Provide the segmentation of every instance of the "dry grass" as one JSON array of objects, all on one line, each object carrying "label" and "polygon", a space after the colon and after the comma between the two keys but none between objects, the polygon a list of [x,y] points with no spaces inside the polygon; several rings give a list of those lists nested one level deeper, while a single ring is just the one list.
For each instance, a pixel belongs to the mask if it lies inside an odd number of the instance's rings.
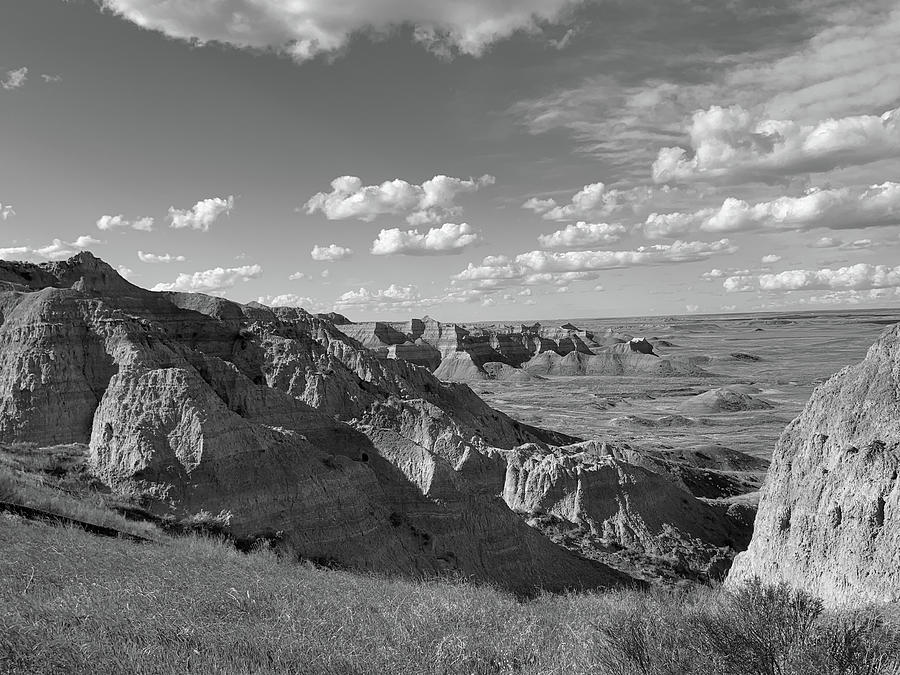
[{"label": "dry grass", "polygon": [[898,672],[900,631],[889,610],[860,609],[839,614],[826,612],[812,599],[780,589],[750,587],[734,595],[717,590],[628,592],[541,597],[525,604],[495,589],[454,582],[419,582],[390,580],[284,562],[266,549],[247,556],[216,540],[190,536],[166,546],[92,537],[78,530],[43,525],[0,517],[0,673],[484,673],[659,675],[668,674],[857,675]]},{"label": "dry grass", "polygon": [[114,507],[123,504],[122,499],[112,494],[88,474],[85,464],[86,447],[77,445],[69,445],[40,448],[31,444],[2,444],[0,448],[0,500],[45,511],[62,516],[140,536],[154,538],[161,536],[160,530],[149,523],[125,519]]}]

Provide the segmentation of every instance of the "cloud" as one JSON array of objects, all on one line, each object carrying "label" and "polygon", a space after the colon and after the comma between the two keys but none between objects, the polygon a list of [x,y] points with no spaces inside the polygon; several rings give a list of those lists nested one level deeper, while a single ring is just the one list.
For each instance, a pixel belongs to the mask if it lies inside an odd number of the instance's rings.
[{"label": "cloud", "polygon": [[122,213],[114,216],[104,215],[96,221],[97,228],[101,230],[124,229],[128,228],[141,231],[152,231],[155,220],[151,217],[143,217],[133,221],[125,219]]},{"label": "cloud", "polygon": [[399,27],[411,27],[413,39],[434,53],[446,57],[456,53],[479,56],[493,44],[518,32],[535,33],[540,31],[544,23],[560,21],[573,4],[572,0],[519,0],[513,3],[502,0],[420,0],[413,2],[394,0],[306,0],[302,2],[286,2],[280,0],[172,0],[165,2],[154,0],[100,0],[104,7],[143,28],[159,31],[170,37],[201,44],[215,42],[257,50],[272,50],[302,62],[324,53],[336,53],[346,47],[356,34],[384,35]]},{"label": "cloud", "polygon": [[313,260],[323,262],[332,262],[347,259],[353,255],[352,249],[340,246],[332,243],[326,246],[315,245],[311,252],[311,256]]},{"label": "cloud", "polygon": [[689,130],[690,150],[679,147],[662,147],[652,166],[653,180],[658,183],[704,180],[756,180],[764,182],[777,182],[787,177],[805,173],[825,172],[836,168],[866,164],[880,160],[900,157],[900,108],[889,110],[881,115],[857,115],[805,124],[789,120],[761,119],[738,105],[727,107],[715,106],[694,113]]},{"label": "cloud", "polygon": [[783,258],[776,254],[769,254],[762,256],[761,260],[762,264],[773,264],[779,262]]},{"label": "cloud", "polygon": [[643,227],[644,234],[648,239],[677,238],[699,229],[703,222],[715,213],[715,209],[703,209],[692,213],[652,213],[647,217]]},{"label": "cloud", "polygon": [[0,219],[5,220],[17,214],[11,205],[7,204],[0,203]]},{"label": "cloud", "polygon": [[382,229],[373,243],[371,250],[372,255],[438,255],[457,254],[479,243],[481,239],[480,235],[467,223],[456,224],[446,223],[438,228],[433,228],[423,233],[418,230],[403,231],[398,228]]},{"label": "cloud", "polygon": [[[798,230],[818,228],[839,229],[856,229],[900,223],[900,183],[887,182],[862,188],[812,189],[800,197],[780,197],[771,201],[752,204],[729,196],[718,209],[705,208],[692,213],[650,214],[643,225],[644,235],[651,239],[680,236],[699,230],[716,233],[761,230]],[[832,240],[829,238],[822,238],[823,243]]]},{"label": "cloud", "polygon": [[767,291],[845,290],[863,291],[877,289],[896,288],[900,287],[900,266],[878,265],[860,263],[835,269],[827,268],[816,270],[790,270],[774,274],[762,274],[755,276],[731,277],[725,280],[724,286],[727,291],[734,292],[758,290]]},{"label": "cloud", "polygon": [[36,248],[28,246],[21,246],[0,248],[0,259],[11,259],[23,256],[37,256],[51,260],[59,260],[71,257],[79,252],[102,242],[88,235],[81,235],[71,242],[67,242],[55,237],[50,244]]},{"label": "cloud", "polygon": [[63,79],[61,75],[57,74],[41,74],[41,77],[45,83],[57,83],[62,82]]},{"label": "cloud", "polygon": [[7,90],[12,90],[22,87],[27,81],[28,67],[22,67],[17,69],[6,71],[5,76],[0,81],[0,88]]},{"label": "cloud", "polygon": [[145,263],[154,263],[152,264],[162,263],[185,262],[186,258],[182,255],[160,254],[146,253],[142,251],[138,251],[138,258]]},{"label": "cloud", "polygon": [[262,268],[258,265],[250,265],[234,268],[225,268],[219,267],[191,274],[183,273],[179,274],[174,282],[156,284],[151,290],[158,291],[197,292],[212,293],[222,291],[233,287],[239,282],[244,282],[258,278],[262,275]]},{"label": "cloud", "polygon": [[306,280],[312,278],[308,274],[301,272],[296,272],[289,275],[288,279],[292,281]]},{"label": "cloud", "polygon": [[381,215],[404,215],[411,225],[437,224],[444,218],[461,215],[462,209],[455,204],[456,195],[474,192],[495,182],[495,177],[486,174],[478,178],[461,179],[441,175],[437,175],[419,185],[399,179],[384,182],[379,185],[364,185],[360,178],[353,176],[344,176],[334,179],[331,183],[332,190],[328,193],[320,192],[309,199],[304,206],[306,213],[311,214],[322,212],[329,220],[356,219],[369,222]]},{"label": "cloud", "polygon": [[727,238],[714,242],[687,242],[677,241],[670,244],[640,247],[635,250],[550,252],[537,250],[520,254],[512,258],[505,256],[488,256],[478,265],[469,264],[466,269],[454,276],[455,282],[475,282],[484,287],[516,283],[557,283],[575,280],[595,279],[600,270],[701,261],[717,254],[732,253],[737,250]]},{"label": "cloud", "polygon": [[562,249],[585,248],[593,246],[613,244],[619,242],[627,233],[627,229],[621,225],[602,223],[587,223],[582,220],[577,223],[568,225],[563,229],[544,235],[539,235],[538,240],[541,247],[549,249]]},{"label": "cloud", "polygon": [[0,259],[7,260],[13,260],[17,259],[21,256],[26,256],[34,253],[32,248],[25,246],[18,246],[14,247],[10,247],[0,248]]},{"label": "cloud", "polygon": [[234,196],[229,196],[225,198],[208,198],[197,202],[191,209],[183,210],[170,207],[168,211],[168,216],[171,220],[170,227],[177,229],[188,228],[206,232],[219,216],[230,213],[234,205]]},{"label": "cloud", "polygon": [[123,265],[119,265],[116,269],[120,276],[127,280],[130,280],[134,273],[132,269],[127,267]]},{"label": "cloud", "polygon": [[262,304],[272,307],[297,307],[309,310],[314,309],[318,309],[320,306],[318,302],[312,298],[289,293],[288,294],[272,295],[267,295],[258,297],[257,301]]},{"label": "cloud", "polygon": [[622,209],[646,195],[647,190],[643,188],[637,188],[629,190],[609,189],[601,182],[586,185],[572,196],[569,203],[560,205],[556,200],[551,198],[547,199],[531,198],[522,204],[523,208],[533,211],[548,220],[563,221],[581,219],[606,217]]}]

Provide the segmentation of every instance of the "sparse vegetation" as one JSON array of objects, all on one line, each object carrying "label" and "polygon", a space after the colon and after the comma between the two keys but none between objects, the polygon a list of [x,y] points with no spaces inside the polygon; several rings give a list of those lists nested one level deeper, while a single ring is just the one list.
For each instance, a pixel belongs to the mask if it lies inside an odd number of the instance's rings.
[{"label": "sparse vegetation", "polygon": [[166,545],[94,537],[77,529],[54,527],[0,515],[0,673],[549,673],[613,675],[739,674],[770,675],[870,675],[900,672],[900,635],[895,608],[827,612],[813,598],[781,588],[748,587],[734,594],[713,589],[639,591],[543,596],[525,603],[491,588],[454,581],[393,580],[312,567],[281,559],[266,547],[245,555],[221,540],[195,535],[173,539]]},{"label": "sparse vegetation", "polygon": [[44,511],[141,537],[157,538],[163,535],[157,527],[148,522],[127,519],[115,508],[129,505],[125,499],[112,493],[87,473],[85,465],[86,450],[84,446],[72,445],[39,448],[31,444],[0,444],[0,502],[7,502]]}]

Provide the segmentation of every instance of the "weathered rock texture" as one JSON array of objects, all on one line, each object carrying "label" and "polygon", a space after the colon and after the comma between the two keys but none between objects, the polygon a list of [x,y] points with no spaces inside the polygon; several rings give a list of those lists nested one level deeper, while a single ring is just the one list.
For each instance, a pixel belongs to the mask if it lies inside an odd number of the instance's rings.
[{"label": "weathered rock texture", "polygon": [[738,556],[727,582],[736,585],[757,576],[767,583],[784,582],[815,594],[832,605],[856,601],[900,601],[900,365],[900,324],[887,330],[869,350],[863,362],[844,369],[816,389],[801,415],[788,426],[777,444],[761,497],[750,549]]},{"label": "weathered rock texture", "polygon": [[278,534],[300,556],[382,573],[427,575],[450,572],[525,592],[538,588],[596,587],[618,583],[622,577],[605,566],[564,551],[512,513],[499,496],[507,463],[505,454],[520,444],[566,444],[576,439],[523,425],[489,407],[465,385],[443,383],[425,369],[402,360],[383,359],[324,319],[298,309],[272,309],[252,303],[246,306],[203,295],[150,292],[127,283],[103,262],[84,252],[66,262],[40,265],[0,262],[0,441],[32,441],[40,444],[89,443],[93,472],[110,486],[141,496],[152,511],[179,516],[229,511],[234,535],[249,538]]}]

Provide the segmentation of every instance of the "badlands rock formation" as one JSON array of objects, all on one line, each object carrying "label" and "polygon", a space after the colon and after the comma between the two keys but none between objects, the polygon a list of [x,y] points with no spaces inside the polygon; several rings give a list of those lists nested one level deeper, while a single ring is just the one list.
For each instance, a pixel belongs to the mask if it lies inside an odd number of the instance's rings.
[{"label": "badlands rock formation", "polygon": [[859,601],[900,601],[900,383],[900,324],[885,331],[860,364],[843,369],[815,391],[801,415],[787,427],[777,444],[761,497],[750,549],[738,556],[727,581],[735,585],[757,576],[767,583],[784,582],[813,593],[832,605]]},{"label": "badlands rock formation", "polygon": [[241,539],[277,536],[299,556],[386,574],[460,574],[518,591],[606,586],[622,582],[622,576],[605,565],[562,549],[525,520],[545,512],[592,531],[603,543],[649,555],[678,555],[697,570],[708,569],[722,549],[738,549],[745,534],[726,505],[698,498],[728,496],[729,490],[697,489],[705,478],[686,474],[663,458],[625,448],[579,443],[579,439],[522,424],[485,404],[466,384],[447,382],[389,349],[403,347],[441,355],[441,364],[457,363],[499,380],[536,376],[520,366],[549,351],[558,359],[599,359],[616,363],[665,363],[645,341],[593,336],[571,326],[549,330],[535,326],[504,332],[450,326],[428,319],[400,324],[351,324],[339,315],[314,316],[301,309],[243,305],[206,295],[150,292],[133,285],[88,252],[64,262],[43,264],[0,262],[0,442],[27,441],[43,445],[77,443],[89,445],[92,472],[113,489],[134,495],[156,514],[186,517],[202,512],[231,514],[230,531]]},{"label": "badlands rock formation", "polygon": [[89,444],[93,472],[110,486],[142,497],[159,514],[232,513],[231,531],[240,538],[280,534],[299,556],[390,574],[458,573],[523,592],[536,588],[593,587],[616,583],[621,577],[607,568],[564,551],[522,521],[498,498],[506,464],[503,453],[522,443],[571,443],[571,438],[527,427],[488,407],[464,385],[441,383],[426,370],[405,362],[380,359],[326,321],[300,310],[245,306],[206,296],[149,292],[127,283],[103,262],[84,252],[66,262],[47,265],[0,262],[0,383],[0,441]]},{"label": "badlands rock formation", "polygon": [[611,332],[600,335],[581,329],[570,323],[561,326],[523,325],[464,326],[442,323],[428,317],[403,323],[372,322],[340,325],[340,330],[384,358],[401,359],[429,368],[440,380],[462,382],[483,380],[528,381],[531,375],[545,376],[572,375],[640,375],[663,376],[678,375],[701,376],[706,374],[693,360],[658,355],[649,340]]}]

